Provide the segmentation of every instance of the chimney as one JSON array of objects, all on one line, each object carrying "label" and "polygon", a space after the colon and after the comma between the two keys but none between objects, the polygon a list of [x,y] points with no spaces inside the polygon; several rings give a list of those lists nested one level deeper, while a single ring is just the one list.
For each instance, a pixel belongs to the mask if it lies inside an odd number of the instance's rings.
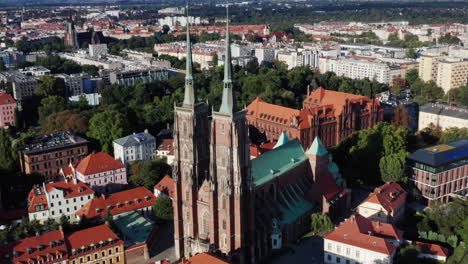
[{"label": "chimney", "polygon": [[40,234],[41,233],[37,232],[35,234],[36,237],[40,236]]},{"label": "chimney", "polygon": [[310,94],[310,85],[307,85],[307,96],[311,95]]},{"label": "chimney", "polygon": [[74,184],[76,185],[77,183],[77,181],[76,177],[72,175],[72,179]]}]

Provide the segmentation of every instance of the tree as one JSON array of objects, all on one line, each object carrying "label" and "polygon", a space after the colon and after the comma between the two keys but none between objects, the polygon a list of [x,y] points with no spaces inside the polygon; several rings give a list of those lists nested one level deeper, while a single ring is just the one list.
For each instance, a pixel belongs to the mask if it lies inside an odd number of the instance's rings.
[{"label": "tree", "polygon": [[87,134],[90,138],[96,139],[102,146],[102,150],[108,153],[112,153],[113,148],[112,145],[113,140],[120,138],[128,134],[129,129],[127,121],[123,114],[115,110],[106,110],[106,111],[97,113],[90,119],[89,124],[89,130]]},{"label": "tree", "polygon": [[420,254],[420,250],[419,246],[415,245],[409,245],[404,247],[403,247],[398,251],[396,264],[397,263],[419,263],[418,256]]},{"label": "tree", "polygon": [[405,79],[409,86],[412,86],[419,78],[419,76],[418,69],[410,69],[406,74]]},{"label": "tree", "polygon": [[46,119],[49,116],[56,113],[66,110],[67,106],[67,102],[66,101],[63,97],[57,96],[48,96],[50,97],[43,98],[41,101],[41,105],[38,110],[39,114],[39,120],[42,121]]},{"label": "tree", "polygon": [[6,69],[5,65],[2,58],[1,60],[0,58],[0,72],[2,72],[6,71]]},{"label": "tree", "polygon": [[156,160],[146,161],[135,164],[133,167],[134,168],[133,173],[129,180],[130,183],[136,186],[143,186],[149,189],[151,189],[165,176],[171,173],[171,167],[162,159],[158,159]]},{"label": "tree", "polygon": [[66,110],[64,111],[52,114],[45,119],[41,123],[41,132],[46,134],[51,133],[62,131],[71,131],[71,132],[84,135],[88,130],[89,122],[88,118],[82,115],[75,113],[70,110]]},{"label": "tree", "polygon": [[460,139],[467,138],[468,136],[468,128],[466,127],[461,128],[455,127],[449,127],[451,128],[446,128],[442,133],[439,140],[440,143],[445,143],[454,141]]},{"label": "tree", "polygon": [[408,58],[412,59],[416,59],[417,57],[416,50],[415,52],[414,48],[409,48],[407,49],[406,49],[405,53],[405,57]]},{"label": "tree", "polygon": [[406,183],[408,179],[405,173],[405,162],[407,154],[405,151],[400,153],[393,154],[387,155],[382,157],[379,163],[380,170],[382,179],[385,182],[393,181],[402,183]]},{"label": "tree", "polygon": [[311,233],[316,234],[323,231],[328,231],[333,230],[334,226],[331,220],[327,214],[319,213],[313,213],[311,216]]},{"label": "tree", "polygon": [[398,127],[403,127],[408,128],[409,126],[409,124],[410,118],[408,114],[408,111],[405,106],[406,105],[400,104],[395,109],[394,113],[393,124]]},{"label": "tree", "polygon": [[155,216],[161,219],[166,220],[172,220],[173,218],[173,204],[171,198],[167,197],[161,197],[163,198],[158,198],[153,206],[153,209]]},{"label": "tree", "polygon": [[13,153],[12,143],[8,134],[6,130],[1,128],[0,129],[0,169],[2,169],[6,171],[14,171],[16,163],[14,158]]},{"label": "tree", "polygon": [[65,81],[61,78],[55,78],[50,75],[43,75],[45,76],[41,76],[38,87],[37,88],[34,92],[35,94],[46,97],[55,95],[56,96],[60,96],[64,95],[65,85]]}]

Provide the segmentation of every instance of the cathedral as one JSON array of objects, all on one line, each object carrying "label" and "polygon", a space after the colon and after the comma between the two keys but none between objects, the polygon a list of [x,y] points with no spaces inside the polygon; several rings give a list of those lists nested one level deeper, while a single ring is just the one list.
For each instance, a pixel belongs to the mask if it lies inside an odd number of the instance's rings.
[{"label": "cathedral", "polygon": [[235,101],[232,73],[229,28],[229,18],[227,23],[222,103],[218,111],[210,111],[207,103],[198,101],[192,68],[192,54],[189,30],[187,25],[187,56],[184,101],[175,107],[174,120],[174,153],[175,157],[173,171],[174,187],[174,228],[175,250],[178,258],[189,257],[201,252],[209,252],[225,257],[234,263],[266,263],[273,250],[281,249],[283,245],[295,241],[310,229],[310,214],[316,212],[328,213],[332,217],[338,217],[350,208],[350,193],[336,165],[318,137],[314,141],[306,152],[298,139],[289,139],[286,133],[282,134],[274,149],[251,161],[250,154],[250,145],[246,109],[237,109]]}]

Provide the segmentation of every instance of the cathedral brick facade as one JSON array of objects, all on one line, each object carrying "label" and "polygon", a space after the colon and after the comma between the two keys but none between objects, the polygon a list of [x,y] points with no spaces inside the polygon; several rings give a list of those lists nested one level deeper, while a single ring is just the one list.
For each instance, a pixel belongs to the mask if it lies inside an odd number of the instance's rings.
[{"label": "cathedral brick facade", "polygon": [[265,134],[268,141],[276,141],[282,132],[285,130],[290,138],[298,138],[301,142],[304,148],[308,147],[313,141],[316,136],[320,137],[327,148],[335,146],[343,139],[356,131],[369,128],[373,126],[378,122],[383,121],[383,109],[378,100],[363,96],[328,90],[320,87],[309,94],[303,102],[303,108],[299,110],[267,103],[260,98],[256,98],[247,108],[247,117],[249,125],[256,128],[260,132]]}]

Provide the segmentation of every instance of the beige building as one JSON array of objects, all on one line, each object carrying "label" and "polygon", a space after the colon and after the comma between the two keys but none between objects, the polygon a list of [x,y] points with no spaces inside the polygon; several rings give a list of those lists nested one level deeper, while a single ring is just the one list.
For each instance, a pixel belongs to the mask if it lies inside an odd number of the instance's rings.
[{"label": "beige building", "polygon": [[460,87],[468,83],[468,61],[460,58],[449,58],[445,56],[422,56],[420,61],[419,72],[419,78],[426,82],[433,81],[446,92],[447,92],[451,89]]},{"label": "beige building", "polygon": [[446,94],[450,89],[457,88],[464,85],[468,84],[468,60],[458,59],[446,59],[438,63],[436,84],[443,89]]},{"label": "beige building", "polygon": [[442,58],[443,57],[435,56],[421,56],[420,60],[419,71],[419,78],[424,81],[427,82],[432,80],[435,81],[437,77],[437,69],[438,63]]},{"label": "beige building", "polygon": [[429,126],[431,123],[438,128],[443,130],[447,128],[452,127],[464,128],[468,127],[468,109],[438,104],[427,104],[420,107],[419,116],[418,129],[421,130]]}]

